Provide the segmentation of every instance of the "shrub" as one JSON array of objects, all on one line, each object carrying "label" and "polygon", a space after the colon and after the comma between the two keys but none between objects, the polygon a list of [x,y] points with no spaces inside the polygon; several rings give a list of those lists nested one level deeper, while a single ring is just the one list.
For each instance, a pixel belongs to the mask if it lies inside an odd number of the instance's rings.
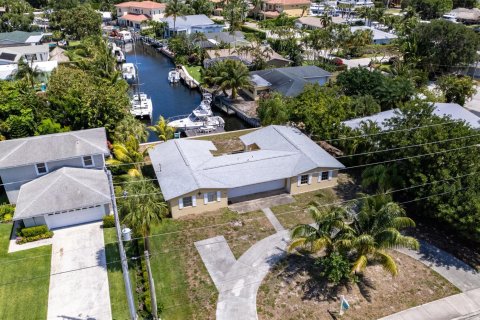
[{"label": "shrub", "polygon": [[[2,204],[4,205],[0,205],[0,221],[6,221],[4,222],[10,221],[14,213],[14,206],[9,204]],[[9,215],[10,219],[8,220],[4,217],[8,215]]]},{"label": "shrub", "polygon": [[115,220],[113,215],[107,215],[103,217],[103,228],[110,228],[115,227]]},{"label": "shrub", "polygon": [[5,214],[2,219],[3,222],[8,222],[12,221],[12,217],[13,218],[12,214]]},{"label": "shrub", "polygon": [[18,233],[19,236],[24,237],[28,237],[26,238],[38,236],[44,234],[45,234],[50,231],[46,225],[42,225],[38,226],[25,228],[20,229]]},{"label": "shrub", "polygon": [[266,32],[262,31],[246,26],[242,26],[241,29],[242,32],[247,33],[251,33],[256,35],[259,39],[264,40],[266,39]]},{"label": "shrub", "polygon": [[350,273],[351,269],[350,263],[347,257],[336,252],[334,252],[328,256],[319,259],[314,263],[319,266],[321,270],[320,275],[325,278],[331,283],[335,285],[344,282],[348,282],[352,280],[352,277]]},{"label": "shrub", "polygon": [[44,239],[52,238],[54,234],[52,231],[46,231],[48,232],[39,235],[28,237],[23,237],[17,238],[16,243],[18,244],[22,244],[39,240]]}]

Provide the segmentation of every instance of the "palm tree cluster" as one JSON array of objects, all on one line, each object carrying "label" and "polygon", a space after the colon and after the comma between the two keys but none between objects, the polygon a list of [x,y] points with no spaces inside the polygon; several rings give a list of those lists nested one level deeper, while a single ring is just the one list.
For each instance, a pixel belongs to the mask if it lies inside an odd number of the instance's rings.
[{"label": "palm tree cluster", "polygon": [[315,222],[314,226],[306,224],[296,226],[292,232],[292,240],[289,246],[289,251],[299,248],[305,249],[310,253],[316,253],[323,252],[327,258],[334,253],[339,254],[348,259],[351,264],[350,274],[362,273],[369,263],[378,263],[393,276],[398,275],[398,269],[394,260],[389,253],[389,249],[402,248],[419,249],[419,242],[411,237],[402,235],[399,230],[415,226],[414,221],[406,216],[403,208],[397,203],[393,202],[391,197],[383,192],[372,196],[365,196],[352,206],[345,207],[337,206],[323,207],[317,203],[311,206],[309,211]]},{"label": "palm tree cluster", "polygon": [[203,71],[203,75],[202,77],[205,85],[215,88],[215,92],[222,91],[226,97],[227,95],[227,90],[231,90],[231,98],[236,99],[239,89],[252,89],[252,84],[250,80],[249,71],[247,67],[240,61],[226,59],[228,60],[220,61],[215,63],[207,69]]}]

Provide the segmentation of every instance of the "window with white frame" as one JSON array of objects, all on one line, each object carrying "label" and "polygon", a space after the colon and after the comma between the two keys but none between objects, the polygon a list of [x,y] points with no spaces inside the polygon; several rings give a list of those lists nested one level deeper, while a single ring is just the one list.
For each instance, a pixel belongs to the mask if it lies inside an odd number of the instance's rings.
[{"label": "window with white frame", "polygon": [[48,168],[46,164],[47,163],[37,163],[35,166],[37,174],[38,175],[42,175],[48,173]]},{"label": "window with white frame", "polygon": [[300,184],[303,185],[308,184],[309,182],[309,175],[307,174],[305,175],[301,175],[300,180]]},{"label": "window with white frame", "polygon": [[328,170],[330,171],[326,171],[320,172],[318,181],[320,182],[322,181],[331,180],[333,176],[333,170]]},{"label": "window with white frame", "polygon": [[213,202],[217,201],[217,193],[215,192],[208,192],[207,194],[207,198],[208,202]]},{"label": "window with white frame", "polygon": [[182,202],[183,202],[183,206],[184,208],[187,207],[192,207],[193,205],[193,201],[192,196],[186,196],[188,197],[183,197]]},{"label": "window with white frame", "polygon": [[85,156],[81,159],[83,159],[83,163],[84,167],[92,167],[94,166],[93,157],[91,156]]}]

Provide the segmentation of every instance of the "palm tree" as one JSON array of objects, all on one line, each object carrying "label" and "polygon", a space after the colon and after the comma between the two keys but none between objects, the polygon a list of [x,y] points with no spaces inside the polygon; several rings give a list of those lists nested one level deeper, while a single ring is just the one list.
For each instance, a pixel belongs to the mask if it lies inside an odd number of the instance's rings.
[{"label": "palm tree", "polygon": [[321,15],[320,20],[322,25],[324,29],[325,28],[331,25],[332,21],[332,17],[327,14],[329,13],[325,12],[324,12],[322,16]]},{"label": "palm tree", "polygon": [[162,115],[161,117],[160,115],[159,119],[155,125],[151,126],[148,127],[148,129],[155,133],[160,141],[166,141],[173,138],[174,136],[175,129],[169,126],[167,122]]},{"label": "palm tree", "polygon": [[252,12],[253,12],[255,20],[256,19],[258,19],[258,15],[260,11],[261,11],[263,6],[264,0],[252,0],[251,3],[253,6]]},{"label": "palm tree", "polygon": [[409,227],[414,227],[415,224],[413,220],[405,216],[405,210],[398,204],[393,202],[390,195],[382,194],[376,194],[375,196],[365,197],[359,202],[359,209],[358,213],[352,215],[352,221],[344,231],[336,243],[340,251],[345,251],[353,254],[354,260],[351,271],[353,273],[362,272],[366,267],[370,261],[375,261],[380,263],[384,270],[395,276],[398,272],[396,264],[393,258],[389,255],[388,250],[395,248],[408,248],[418,250],[419,244],[417,240],[412,237],[402,235],[399,230]]},{"label": "palm tree", "polygon": [[248,68],[240,61],[236,60],[228,60],[217,63],[220,64],[214,70],[218,73],[213,75],[213,83],[218,85],[219,89],[223,91],[226,96],[226,90],[232,90],[231,97],[232,99],[236,99],[237,95],[239,89],[250,89],[253,87],[251,82]]},{"label": "palm tree", "polygon": [[173,17],[173,30],[176,34],[176,23],[177,17],[187,15],[185,14],[189,14],[192,12],[191,8],[187,7],[182,1],[178,0],[169,0],[167,3],[164,14],[165,17]]},{"label": "palm tree", "polygon": [[115,129],[113,138],[114,142],[121,143],[125,143],[130,136],[134,136],[136,140],[140,143],[146,143],[148,136],[148,132],[146,126],[140,121],[134,118],[134,116],[127,114],[121,121],[117,123]]},{"label": "palm tree", "polygon": [[147,147],[144,151],[140,152],[139,143],[137,139],[133,136],[129,136],[125,142],[126,143],[113,143],[112,148],[113,158],[109,159],[106,161],[108,165],[117,166],[124,170],[127,170],[127,174],[132,177],[138,177],[142,176],[141,168],[149,149]]},{"label": "palm tree", "polygon": [[225,4],[223,14],[224,12],[224,19],[230,24],[229,31],[232,32],[238,30],[240,30],[242,26],[246,16],[248,9],[247,2],[243,0],[231,0]]},{"label": "palm tree", "polygon": [[22,79],[26,81],[33,89],[35,85],[35,81],[39,78],[38,77],[43,74],[43,72],[39,71],[38,67],[33,68],[33,58],[31,62],[26,62],[23,58],[19,60],[17,72],[15,74],[15,79]]},{"label": "palm tree", "polygon": [[125,216],[122,222],[126,224],[144,237],[144,249],[150,252],[150,240],[149,238],[152,226],[158,225],[168,213],[168,207],[159,189],[150,181],[143,178],[134,178],[127,181],[125,189],[127,196],[124,200],[121,200],[121,211]]},{"label": "palm tree", "polygon": [[346,209],[338,206],[322,207],[317,204],[311,206],[308,210],[310,214],[315,222],[315,226],[308,224],[297,225],[292,231],[292,240],[288,247],[288,251],[292,251],[295,249],[300,248],[305,249],[312,253],[316,253],[323,250],[329,255],[331,253],[336,249],[336,242],[341,233],[335,231],[347,229],[347,226],[345,220],[348,216]]}]

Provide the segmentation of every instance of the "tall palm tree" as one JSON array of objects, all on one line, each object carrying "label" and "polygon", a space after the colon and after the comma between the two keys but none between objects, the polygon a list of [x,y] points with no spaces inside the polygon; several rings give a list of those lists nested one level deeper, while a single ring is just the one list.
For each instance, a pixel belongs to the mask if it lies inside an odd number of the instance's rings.
[{"label": "tall palm tree", "polygon": [[173,19],[173,29],[176,34],[176,23],[177,17],[179,17],[192,13],[192,9],[188,7],[180,0],[169,0],[167,3],[164,14],[165,17],[170,17],[170,15]]},{"label": "tall palm tree", "polygon": [[240,61],[236,60],[228,60],[218,63],[219,67],[215,69],[218,73],[213,76],[213,81],[226,95],[226,90],[231,90],[231,98],[236,100],[237,94],[239,89],[250,89],[253,87],[251,82],[248,68]]},{"label": "tall palm tree", "polygon": [[155,133],[157,135],[158,139],[162,141],[166,141],[173,138],[174,137],[175,129],[169,126],[168,125],[167,121],[165,120],[163,116],[160,116],[156,124],[152,126],[149,126],[148,129]]},{"label": "tall palm tree", "polygon": [[417,240],[412,237],[402,235],[399,230],[409,227],[415,227],[414,221],[406,216],[403,208],[398,204],[392,201],[391,195],[382,194],[378,194],[370,197],[364,197],[359,203],[359,209],[358,213],[352,215],[352,221],[344,232],[342,232],[341,239],[337,241],[337,245],[341,251],[347,251],[353,254],[354,260],[352,267],[352,273],[361,272],[365,269],[370,260],[379,262],[383,269],[394,276],[398,274],[398,270],[395,262],[388,252],[389,249],[400,248],[408,248],[418,250],[419,244]]},{"label": "tall palm tree", "polygon": [[140,152],[139,143],[137,139],[133,136],[129,136],[125,142],[126,143],[113,143],[112,148],[113,158],[107,160],[106,163],[109,165],[117,166],[124,170],[126,170],[128,175],[132,177],[138,177],[142,176],[141,168],[149,149],[147,147],[144,151]]},{"label": "tall palm tree", "polygon": [[167,216],[168,212],[168,207],[159,189],[150,181],[143,178],[134,178],[126,182],[124,191],[126,191],[127,197],[120,201],[122,214],[124,214],[124,218],[122,222],[126,224],[144,237],[144,249],[150,252],[150,240],[149,238],[152,226],[160,224],[163,218]]},{"label": "tall palm tree", "polygon": [[115,129],[113,138],[114,142],[125,143],[130,136],[134,136],[136,140],[140,143],[146,143],[148,136],[146,125],[134,118],[134,116],[127,114],[121,121],[117,123]]}]

